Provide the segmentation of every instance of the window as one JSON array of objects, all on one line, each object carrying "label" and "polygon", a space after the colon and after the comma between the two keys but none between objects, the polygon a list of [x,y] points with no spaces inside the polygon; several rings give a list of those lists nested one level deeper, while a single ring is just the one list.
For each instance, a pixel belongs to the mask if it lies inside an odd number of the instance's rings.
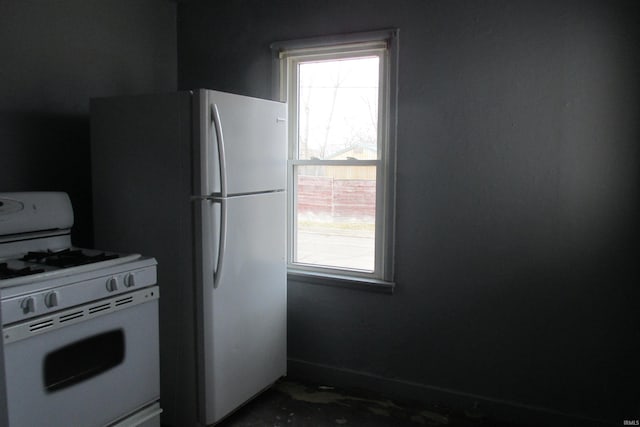
[{"label": "window", "polygon": [[289,140],[289,191],[288,260],[290,272],[303,275],[339,277],[376,282],[391,282],[392,276],[394,202],[395,76],[395,61],[390,60],[396,53],[397,31],[383,31],[325,39],[316,39],[274,44],[280,67],[280,96],[288,102]]}]

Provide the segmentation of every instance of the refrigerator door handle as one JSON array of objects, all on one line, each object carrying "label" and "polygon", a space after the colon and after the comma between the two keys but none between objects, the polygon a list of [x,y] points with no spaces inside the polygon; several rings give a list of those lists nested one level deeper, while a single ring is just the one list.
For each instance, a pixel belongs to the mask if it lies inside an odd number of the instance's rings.
[{"label": "refrigerator door handle", "polygon": [[220,180],[221,197],[227,197],[227,185],[226,160],[224,142],[224,137],[219,112],[217,104],[213,103],[212,106],[212,119],[216,135],[218,149]]},{"label": "refrigerator door handle", "polygon": [[218,248],[218,258],[214,272],[213,285],[214,289],[218,288],[220,281],[222,270],[222,268],[226,245],[227,223],[227,200],[224,198],[216,198],[218,197],[212,199],[213,203],[219,203],[221,211],[220,216],[220,223],[218,237],[219,235]]}]

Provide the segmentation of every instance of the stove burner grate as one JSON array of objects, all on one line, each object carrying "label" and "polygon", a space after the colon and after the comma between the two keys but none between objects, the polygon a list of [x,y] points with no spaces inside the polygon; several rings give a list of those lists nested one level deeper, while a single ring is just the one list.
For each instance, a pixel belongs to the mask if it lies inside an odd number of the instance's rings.
[{"label": "stove burner grate", "polygon": [[120,256],[116,254],[107,254],[103,252],[93,255],[86,254],[79,249],[74,250],[70,249],[65,249],[60,251],[33,252],[29,252],[21,258],[24,261],[41,263],[47,265],[62,268],[66,268],[114,259]]},{"label": "stove burner grate", "polygon": [[11,278],[25,276],[44,272],[44,269],[38,268],[29,267],[19,268],[12,268],[8,267],[7,263],[0,263],[0,280],[9,279]]}]

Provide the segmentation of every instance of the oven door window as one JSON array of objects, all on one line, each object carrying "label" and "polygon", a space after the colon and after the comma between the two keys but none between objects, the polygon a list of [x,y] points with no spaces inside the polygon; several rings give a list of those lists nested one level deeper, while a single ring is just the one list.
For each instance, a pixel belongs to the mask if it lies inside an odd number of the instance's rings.
[{"label": "oven door window", "polygon": [[44,360],[44,382],[45,390],[49,393],[55,392],[94,377],[122,363],[124,359],[125,349],[125,338],[123,329],[117,329],[84,339],[65,346],[47,354]]}]

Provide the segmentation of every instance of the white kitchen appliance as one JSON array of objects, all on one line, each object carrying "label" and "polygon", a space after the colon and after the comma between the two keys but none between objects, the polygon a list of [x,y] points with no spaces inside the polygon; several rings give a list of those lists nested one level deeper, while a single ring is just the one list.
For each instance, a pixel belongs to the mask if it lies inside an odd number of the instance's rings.
[{"label": "white kitchen appliance", "polygon": [[0,193],[0,284],[2,332],[7,414],[10,427],[47,425],[53,427],[84,426],[160,426],[159,386],[158,287],[156,283],[156,260],[135,254],[125,254],[73,247],[70,240],[73,212],[68,195],[58,192],[25,192],[21,193]]},{"label": "white kitchen appliance", "polygon": [[153,254],[159,261],[159,284],[164,297],[160,300],[162,423],[178,427],[214,424],[286,374],[286,218],[286,104],[210,90],[196,90],[161,94],[95,99],[91,100],[91,139],[95,230],[96,244],[115,251],[128,249]]}]

